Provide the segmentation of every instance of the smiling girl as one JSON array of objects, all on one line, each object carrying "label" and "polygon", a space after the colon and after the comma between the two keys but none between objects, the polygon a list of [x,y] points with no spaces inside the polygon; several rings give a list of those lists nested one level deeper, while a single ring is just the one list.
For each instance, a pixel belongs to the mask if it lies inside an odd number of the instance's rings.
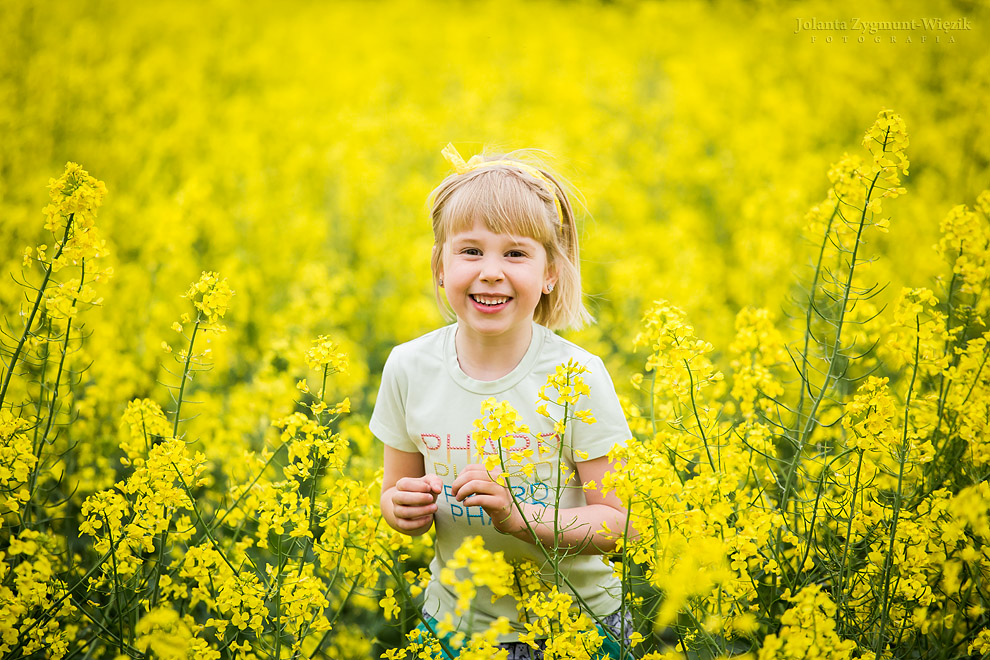
[{"label": "smiling girl", "polygon": [[[530,658],[530,648],[517,640],[525,630],[510,599],[491,600],[490,593],[481,588],[467,615],[455,617],[456,594],[439,580],[441,571],[466,536],[481,536],[487,549],[503,552],[507,560],[525,559],[545,566],[545,554],[536,544],[569,552],[558,565],[578,600],[618,638],[629,637],[631,624],[619,614],[620,588],[610,566],[595,556],[613,551],[615,541],[603,532],[603,524],[614,531],[625,528],[627,514],[616,496],[580,486],[601,479],[610,468],[607,453],[631,436],[603,361],[551,331],[579,326],[591,320],[582,300],[577,236],[573,209],[557,177],[514,154],[476,157],[465,163],[450,145],[443,152],[455,169],[430,195],[434,237],[432,267],[436,299],[454,323],[394,348],[386,363],[370,429],[385,444],[381,509],[386,522],[401,533],[418,536],[435,527],[435,551],[423,614],[431,623],[451,615],[456,630],[470,634],[505,616],[514,625],[498,639],[510,658]],[[480,464],[472,433],[484,400],[493,397],[511,403],[532,433],[515,437],[513,450],[531,450],[535,481],[515,497]],[[581,399],[580,407],[590,409],[597,422],[568,429],[564,438],[556,437],[552,421],[535,413],[538,391],[557,366],[570,360],[584,366],[590,393]],[[550,476],[562,467],[573,477],[557,498],[551,493]]]}]

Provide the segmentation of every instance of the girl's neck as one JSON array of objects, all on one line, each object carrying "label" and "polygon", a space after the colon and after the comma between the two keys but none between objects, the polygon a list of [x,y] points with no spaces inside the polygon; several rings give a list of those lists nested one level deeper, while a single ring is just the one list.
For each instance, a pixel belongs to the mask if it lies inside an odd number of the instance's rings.
[{"label": "girl's neck", "polygon": [[455,337],[455,348],[460,369],[469,377],[481,381],[494,381],[508,374],[520,363],[531,345],[533,329],[531,324],[525,327],[525,332],[489,337],[472,333],[463,326],[459,325]]}]

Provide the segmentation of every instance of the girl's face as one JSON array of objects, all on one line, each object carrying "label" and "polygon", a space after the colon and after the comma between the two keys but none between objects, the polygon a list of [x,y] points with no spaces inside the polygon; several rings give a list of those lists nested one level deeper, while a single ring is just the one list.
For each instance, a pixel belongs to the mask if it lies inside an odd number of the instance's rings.
[{"label": "girl's face", "polygon": [[498,338],[528,341],[535,310],[547,285],[556,281],[550,270],[545,247],[535,239],[511,234],[494,233],[479,219],[469,229],[451,234],[444,247],[441,274],[447,298],[457,317],[461,329],[473,338]]}]

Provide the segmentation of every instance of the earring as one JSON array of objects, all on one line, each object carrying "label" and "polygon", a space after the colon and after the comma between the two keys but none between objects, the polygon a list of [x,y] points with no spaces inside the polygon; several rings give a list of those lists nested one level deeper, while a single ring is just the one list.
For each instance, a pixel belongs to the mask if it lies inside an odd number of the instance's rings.
[{"label": "earring", "polygon": [[439,278],[439,282],[438,283],[440,288],[443,288],[444,284],[443,278]]},{"label": "earring", "polygon": [[554,288],[554,284],[552,283],[548,283],[546,287],[546,290],[548,294],[552,292]]}]

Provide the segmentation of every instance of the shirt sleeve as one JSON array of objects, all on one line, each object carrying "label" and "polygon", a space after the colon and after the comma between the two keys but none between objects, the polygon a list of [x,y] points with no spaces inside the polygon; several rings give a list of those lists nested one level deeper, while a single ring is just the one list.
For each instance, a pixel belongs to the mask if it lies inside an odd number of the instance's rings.
[{"label": "shirt sleeve", "polygon": [[385,444],[398,450],[411,453],[419,453],[419,449],[408,435],[406,421],[406,409],[408,389],[408,381],[402,368],[400,357],[394,349],[383,367],[382,378],[378,395],[369,425],[372,434]]},{"label": "shirt sleeve", "polygon": [[587,363],[588,372],[583,375],[590,390],[589,394],[578,400],[577,410],[590,410],[596,421],[592,424],[587,424],[579,420],[572,420],[572,451],[586,453],[587,457],[575,454],[572,459],[577,462],[599,458],[606,455],[615,445],[627,442],[632,436],[612,381],[601,359],[594,355]]}]

